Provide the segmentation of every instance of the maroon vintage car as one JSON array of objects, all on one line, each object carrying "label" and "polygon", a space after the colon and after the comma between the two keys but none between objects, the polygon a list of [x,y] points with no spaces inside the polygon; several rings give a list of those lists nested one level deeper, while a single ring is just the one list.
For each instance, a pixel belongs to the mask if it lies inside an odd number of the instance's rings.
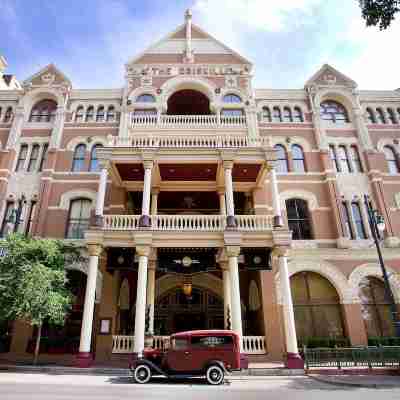
[{"label": "maroon vintage car", "polygon": [[130,365],[135,382],[143,384],[149,382],[152,376],[161,376],[169,378],[188,378],[197,376],[204,376],[211,385],[218,385],[223,383],[225,374],[232,371],[244,369],[248,366],[246,355],[240,353],[240,340],[237,334],[228,330],[201,330],[178,333],[171,336],[169,349],[163,352],[161,350],[149,349],[145,349],[143,356],[144,357],[133,359]]}]

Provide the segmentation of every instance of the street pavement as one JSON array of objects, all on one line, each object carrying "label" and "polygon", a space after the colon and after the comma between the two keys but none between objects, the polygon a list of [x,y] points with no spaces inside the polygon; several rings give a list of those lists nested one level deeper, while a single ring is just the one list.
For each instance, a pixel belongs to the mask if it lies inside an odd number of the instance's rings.
[{"label": "street pavement", "polygon": [[160,379],[146,385],[138,385],[133,383],[130,377],[44,374],[34,373],[17,373],[1,372],[0,377],[0,400],[100,400],[107,399],[118,400],[122,399],[127,400],[159,400],[211,400],[215,399],[222,400],[282,399],[311,400],[315,399],[330,400],[348,400],[352,399],[375,400],[378,395],[380,400],[400,399],[400,387],[384,387],[377,389],[333,385],[304,376],[298,377],[228,377],[225,384],[217,387],[210,386],[200,379],[181,382],[170,382]]}]

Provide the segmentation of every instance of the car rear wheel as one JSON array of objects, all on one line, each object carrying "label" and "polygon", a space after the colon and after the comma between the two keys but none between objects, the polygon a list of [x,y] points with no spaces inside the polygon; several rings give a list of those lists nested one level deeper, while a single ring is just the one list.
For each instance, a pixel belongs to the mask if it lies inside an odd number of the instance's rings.
[{"label": "car rear wheel", "polygon": [[149,366],[142,364],[143,365],[139,365],[134,369],[133,373],[133,377],[136,383],[143,384],[148,383],[151,378],[151,370]]},{"label": "car rear wheel", "polygon": [[207,368],[206,373],[206,378],[208,383],[212,385],[219,385],[223,383],[224,377],[224,372],[222,368],[220,366],[216,365],[212,365]]}]

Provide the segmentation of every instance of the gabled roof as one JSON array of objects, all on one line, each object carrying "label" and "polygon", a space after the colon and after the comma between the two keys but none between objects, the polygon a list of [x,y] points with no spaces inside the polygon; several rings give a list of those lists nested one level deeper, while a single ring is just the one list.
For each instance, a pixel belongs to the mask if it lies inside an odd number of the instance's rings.
[{"label": "gabled roof", "polygon": [[317,84],[322,85],[337,85],[342,86],[357,87],[357,83],[328,64],[325,64],[306,82],[305,87]]},{"label": "gabled roof", "polygon": [[[207,47],[212,53],[210,54],[218,54],[218,50],[220,50],[220,54],[226,55],[231,55],[230,62],[234,63],[252,65],[251,62],[206,32],[196,25],[191,23],[192,46],[196,60],[196,54],[207,54]],[[128,61],[127,65],[139,64],[145,55],[152,55],[153,56],[158,53],[164,54],[183,54],[179,51],[180,45],[184,44],[186,37],[186,24],[184,23],[175,30],[164,37]],[[158,61],[154,60],[155,64]],[[236,62],[232,62],[233,59]]]},{"label": "gabled roof", "polygon": [[48,80],[43,78],[45,75],[52,76],[51,84],[67,84],[68,86],[72,86],[71,82],[64,73],[59,70],[55,65],[51,63],[46,66],[36,73],[27,79],[23,81],[23,85],[29,84],[36,85],[40,86],[49,84]]}]

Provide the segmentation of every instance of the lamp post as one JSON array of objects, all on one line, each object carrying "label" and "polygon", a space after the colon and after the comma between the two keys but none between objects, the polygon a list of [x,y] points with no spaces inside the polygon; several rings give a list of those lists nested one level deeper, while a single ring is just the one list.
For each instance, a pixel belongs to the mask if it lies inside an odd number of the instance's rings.
[{"label": "lamp post", "polygon": [[368,213],[368,217],[369,223],[374,241],[377,251],[380,265],[384,281],[385,293],[386,298],[389,303],[395,335],[396,337],[400,337],[400,322],[398,319],[398,313],[397,308],[393,294],[390,284],[388,275],[385,267],[381,249],[379,241],[380,237],[380,232],[383,232],[385,228],[385,224],[383,216],[379,214],[377,210],[372,209],[369,199],[368,195],[364,195],[365,205]]}]

